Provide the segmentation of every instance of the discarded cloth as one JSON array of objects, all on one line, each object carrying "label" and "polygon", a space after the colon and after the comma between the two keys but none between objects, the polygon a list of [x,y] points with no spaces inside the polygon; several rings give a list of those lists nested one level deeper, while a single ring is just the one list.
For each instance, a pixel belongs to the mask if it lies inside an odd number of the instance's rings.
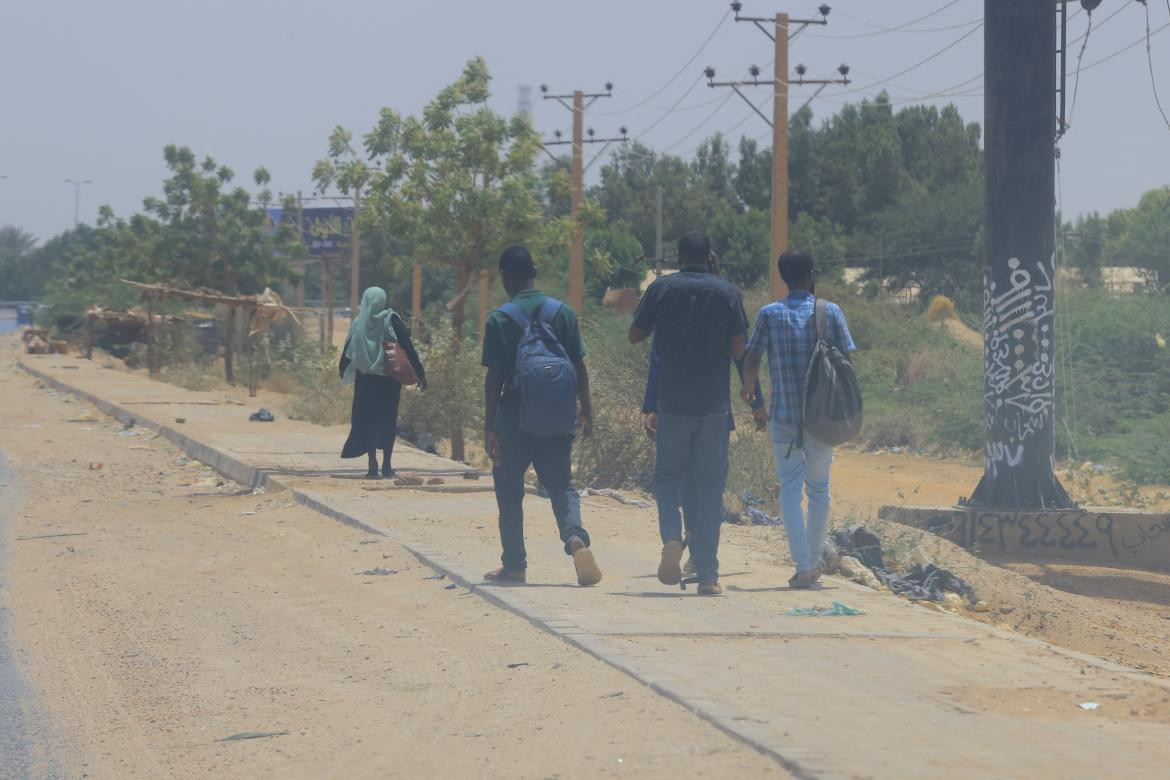
[{"label": "discarded cloth", "polygon": [[943,601],[947,592],[955,593],[965,598],[973,606],[978,600],[973,587],[957,576],[930,563],[923,565],[920,561],[904,572],[893,572],[886,566],[879,538],[863,526],[851,526],[834,531],[832,538],[841,555],[854,557],[872,571],[873,575],[893,592],[913,600]]},{"label": "discarded cloth", "polygon": [[833,601],[832,606],[828,608],[806,607],[795,607],[788,610],[787,615],[792,616],[854,616],[862,614],[860,610],[848,606],[838,601]]},{"label": "discarded cloth", "polygon": [[262,408],[248,416],[250,421],[271,422],[275,420],[274,414],[268,408]]},{"label": "discarded cloth", "polygon": [[750,525],[767,525],[769,526],[782,525],[781,518],[771,516],[762,511],[751,506],[747,506],[746,512],[750,520]]}]

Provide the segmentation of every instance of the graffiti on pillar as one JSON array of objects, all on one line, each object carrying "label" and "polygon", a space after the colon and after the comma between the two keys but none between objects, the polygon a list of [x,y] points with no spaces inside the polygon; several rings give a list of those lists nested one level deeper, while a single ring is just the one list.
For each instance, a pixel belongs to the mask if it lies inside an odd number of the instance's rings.
[{"label": "graffiti on pillar", "polygon": [[1053,550],[1072,556],[1079,552],[1092,553],[1088,557],[1123,561],[1141,556],[1151,556],[1165,563],[1170,541],[1170,515],[1130,515],[1088,510],[1031,512],[979,511],[940,511],[912,523],[948,539],[963,547],[1001,554],[1032,551]]},{"label": "graffiti on pillar", "polygon": [[1054,399],[1053,376],[1053,286],[1048,267],[1041,261],[1029,270],[1016,256],[1007,260],[1010,271],[1008,288],[1002,290],[989,275],[985,282],[984,306],[985,401],[987,438],[985,460],[988,473],[994,475],[1000,465],[1016,466],[1022,461],[1025,441],[1050,425]]}]

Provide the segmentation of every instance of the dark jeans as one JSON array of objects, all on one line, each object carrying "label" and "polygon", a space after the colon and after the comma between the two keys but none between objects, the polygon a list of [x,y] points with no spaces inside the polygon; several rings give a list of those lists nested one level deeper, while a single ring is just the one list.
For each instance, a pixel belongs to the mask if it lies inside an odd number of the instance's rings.
[{"label": "dark jeans", "polygon": [[723,495],[728,471],[729,411],[719,413],[697,416],[659,412],[656,439],[656,460],[654,487],[659,516],[660,533],[663,543],[682,539],[682,518],[679,511],[679,500],[681,495],[692,556],[701,583],[718,581],[717,553],[723,513]]},{"label": "dark jeans", "polygon": [[501,558],[503,566],[511,570],[525,570],[527,562],[523,528],[523,502],[525,494],[524,476],[530,463],[534,468],[541,484],[548,492],[561,539],[565,544],[565,552],[570,554],[569,541],[575,535],[588,547],[590,540],[582,526],[579,494],[572,486],[571,465],[573,435],[543,437],[516,430],[503,430],[499,432],[500,460],[493,468],[494,488],[499,510],[499,528],[503,553]]}]

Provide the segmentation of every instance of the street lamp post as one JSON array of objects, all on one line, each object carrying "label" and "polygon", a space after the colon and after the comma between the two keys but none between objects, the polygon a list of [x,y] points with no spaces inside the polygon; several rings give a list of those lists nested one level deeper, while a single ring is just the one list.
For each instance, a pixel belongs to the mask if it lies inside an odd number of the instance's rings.
[{"label": "street lamp post", "polygon": [[75,198],[74,221],[73,225],[75,229],[78,227],[79,221],[80,195],[81,187],[91,183],[91,180],[76,180],[65,178],[64,182],[74,185],[75,189]]}]

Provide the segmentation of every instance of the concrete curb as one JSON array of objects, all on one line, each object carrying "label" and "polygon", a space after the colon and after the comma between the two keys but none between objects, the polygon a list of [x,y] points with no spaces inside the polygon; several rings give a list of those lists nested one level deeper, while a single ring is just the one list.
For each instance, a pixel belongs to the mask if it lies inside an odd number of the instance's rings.
[{"label": "concrete curb", "polygon": [[771,758],[796,778],[811,780],[823,775],[796,760],[789,749],[781,750],[762,727],[749,721],[736,720],[736,714],[724,705],[702,697],[701,693],[669,675],[619,651],[596,635],[577,631],[574,624],[548,618],[532,611],[505,587],[482,586],[477,575],[465,572],[436,551],[402,542],[392,532],[372,526],[310,494],[283,484],[266,471],[251,466],[227,454],[147,417],[67,384],[20,361],[20,368],[46,385],[89,402],[102,412],[125,424],[140,426],[154,431],[183,451],[187,456],[204,463],[226,478],[249,487],[287,490],[298,504],[358,530],[396,540],[423,564],[495,606],[521,617],[534,626],[622,672],[705,721],[734,739]]}]

